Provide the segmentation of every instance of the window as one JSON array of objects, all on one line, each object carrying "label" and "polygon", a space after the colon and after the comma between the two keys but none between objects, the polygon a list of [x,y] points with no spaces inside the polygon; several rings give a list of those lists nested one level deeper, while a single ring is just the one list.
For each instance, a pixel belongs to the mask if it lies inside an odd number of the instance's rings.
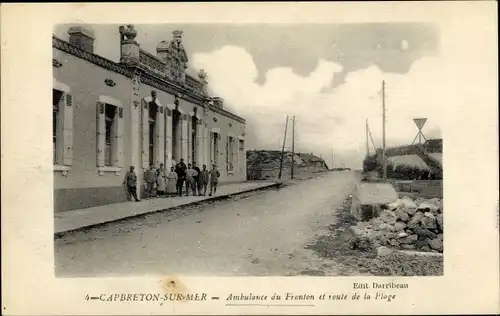
[{"label": "window", "polygon": [[196,128],[198,120],[197,119],[194,115],[192,118],[191,131],[191,153],[192,161],[197,161],[197,157],[196,152],[197,148],[196,137],[197,137]]},{"label": "window", "polygon": [[53,84],[53,131],[52,135],[53,145],[53,157],[54,171],[62,172],[62,175],[66,175],[72,165],[73,151],[73,101],[69,87],[54,80]]},{"label": "window", "polygon": [[99,175],[104,175],[105,172],[115,172],[118,176],[123,166],[124,152],[123,154],[124,118],[123,108],[119,101],[109,97],[101,96],[98,101],[96,109],[97,115],[97,133],[96,142],[97,166]]},{"label": "window", "polygon": [[230,172],[234,172],[235,160],[235,156],[234,152],[235,148],[235,142],[233,137],[229,136],[228,139],[228,150],[227,155],[228,155],[227,159],[228,165],[228,171]]},{"label": "window", "polygon": [[61,124],[60,119],[60,114],[61,110],[60,108],[60,104],[63,94],[63,92],[58,90],[53,89],[53,144],[53,164],[57,164],[59,159],[58,154],[58,150],[57,150],[59,143],[57,138],[58,134],[58,131]]},{"label": "window", "polygon": [[246,157],[245,152],[244,144],[244,140],[243,139],[239,139],[239,154],[237,160],[238,158],[238,171],[240,176],[244,176],[245,174],[245,169],[244,171]]},{"label": "window", "polygon": [[149,107],[149,127],[148,146],[149,160],[149,164],[154,164],[155,162],[155,136],[157,131],[156,130],[156,122],[158,107],[154,102],[150,102]]},{"label": "window", "polygon": [[180,128],[182,123],[181,122],[181,115],[179,111],[177,110],[173,110],[172,119],[172,140],[171,138],[172,144],[172,159],[174,160],[178,163],[180,160],[180,148],[181,144],[180,140],[181,134]]},{"label": "window", "polygon": [[112,166],[114,161],[113,152],[113,148],[115,136],[116,130],[115,132],[116,107],[109,104],[105,104],[105,166]]},{"label": "window", "polygon": [[211,153],[212,155],[211,157],[212,163],[218,165],[218,146],[219,134],[215,132],[211,132],[211,141],[212,139],[211,145],[212,149]]}]

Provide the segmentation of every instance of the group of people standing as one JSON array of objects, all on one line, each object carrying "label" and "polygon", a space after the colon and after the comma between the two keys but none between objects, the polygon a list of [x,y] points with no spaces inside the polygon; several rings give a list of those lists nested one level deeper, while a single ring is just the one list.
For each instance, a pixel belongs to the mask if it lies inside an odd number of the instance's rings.
[{"label": "group of people standing", "polygon": [[[157,170],[152,163],[144,173],[145,191],[146,199],[154,196],[155,188],[157,196],[165,197],[170,196],[182,196],[185,187],[185,195],[188,196],[190,191],[192,196],[205,196],[209,185],[209,197],[216,193],[218,181],[220,173],[214,163],[211,170],[207,170],[206,165],[203,165],[201,171],[195,162],[186,165],[183,159],[176,165],[171,167],[168,173],[162,162]],[[130,196],[139,201],[137,197],[137,177],[134,170],[135,169],[132,165],[129,172],[125,175],[124,183]]]}]

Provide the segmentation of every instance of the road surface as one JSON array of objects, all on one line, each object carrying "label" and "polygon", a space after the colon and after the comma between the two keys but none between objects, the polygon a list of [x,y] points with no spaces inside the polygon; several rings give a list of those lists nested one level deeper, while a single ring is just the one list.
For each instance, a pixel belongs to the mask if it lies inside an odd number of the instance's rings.
[{"label": "road surface", "polygon": [[355,172],[345,171],[330,173],[275,190],[261,192],[233,201],[221,201],[184,211],[186,215],[182,216],[165,213],[156,213],[140,219],[133,219],[120,223],[114,223],[85,232],[78,232],[55,240],[55,253],[56,273],[58,277],[106,276],[137,276],[166,274],[232,276],[340,275],[345,275],[349,272],[333,261],[317,257],[311,250],[304,247],[313,241],[316,235],[323,233],[328,225],[334,222],[333,212],[339,207],[352,190],[359,177]]}]

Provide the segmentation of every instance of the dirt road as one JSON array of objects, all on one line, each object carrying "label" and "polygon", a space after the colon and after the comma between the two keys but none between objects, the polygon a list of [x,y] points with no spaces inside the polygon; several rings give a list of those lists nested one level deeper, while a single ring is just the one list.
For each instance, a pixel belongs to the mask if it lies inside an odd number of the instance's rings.
[{"label": "dirt road", "polygon": [[231,201],[222,201],[170,214],[166,212],[150,215],[145,218],[135,219],[69,235],[55,241],[56,274],[61,277],[84,276],[112,276],[161,274],[236,276],[335,275],[350,274],[342,266],[331,260],[320,258],[305,247],[314,240],[316,235],[324,232],[329,224],[335,221],[333,214],[349,194],[359,177],[356,173],[346,171],[330,173],[275,190],[261,192]]}]

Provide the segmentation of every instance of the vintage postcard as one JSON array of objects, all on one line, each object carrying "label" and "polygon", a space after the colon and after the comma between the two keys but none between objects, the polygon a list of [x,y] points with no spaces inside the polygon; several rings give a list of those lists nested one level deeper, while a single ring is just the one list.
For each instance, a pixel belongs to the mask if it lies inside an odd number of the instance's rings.
[{"label": "vintage postcard", "polygon": [[471,2],[194,3],[58,4],[2,5],[2,308],[5,315],[226,314],[382,314],[499,313],[498,112],[497,18],[495,2]]}]

